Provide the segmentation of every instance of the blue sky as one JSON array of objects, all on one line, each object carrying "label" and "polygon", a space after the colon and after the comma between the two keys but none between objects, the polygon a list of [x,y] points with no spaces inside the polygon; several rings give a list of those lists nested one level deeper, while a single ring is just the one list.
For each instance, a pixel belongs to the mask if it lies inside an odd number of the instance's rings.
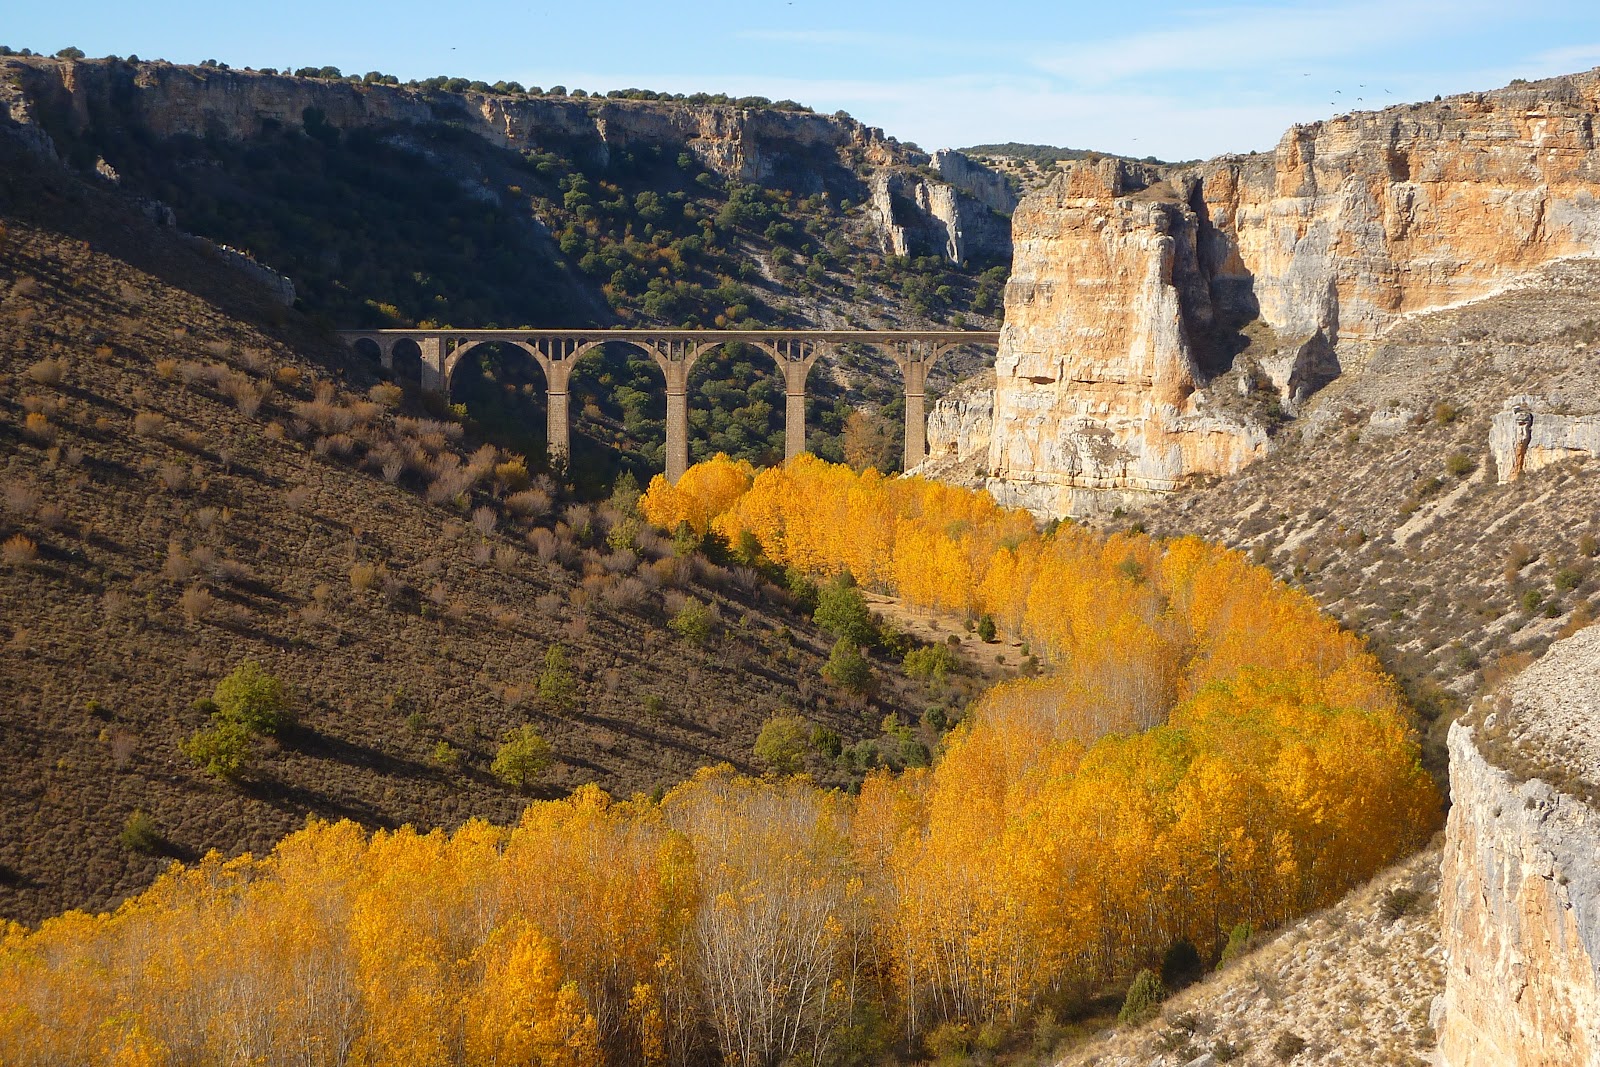
[{"label": "blue sky", "polygon": [[869,2],[865,0],[712,0],[696,3],[566,0],[562,3],[282,0],[266,3],[83,0],[50,4],[13,1],[0,26],[0,43],[51,52],[70,43],[95,56],[113,53],[194,63],[210,57],[238,66],[334,65],[349,73],[375,69],[409,78],[445,74],[601,91],[626,87],[791,97],[828,113],[840,109],[927,149],[1013,139],[1176,159],[1272,147],[1288,125],[1344,112],[1600,66],[1600,4],[1587,0],[1516,4],[1475,0],[1357,0],[1348,3],[1198,4],[1148,0],[1139,4],[1047,2]]}]

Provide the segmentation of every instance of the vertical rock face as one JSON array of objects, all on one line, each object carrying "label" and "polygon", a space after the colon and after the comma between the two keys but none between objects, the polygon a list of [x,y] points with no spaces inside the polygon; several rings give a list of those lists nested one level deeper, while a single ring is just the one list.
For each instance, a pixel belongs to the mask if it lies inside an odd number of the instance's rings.
[{"label": "vertical rock face", "polygon": [[1198,258],[1199,218],[1153,168],[1108,159],[1095,166],[1080,166],[1022,203],[1013,217],[1014,269],[1006,291],[1006,315],[996,367],[995,426],[990,452],[991,490],[1001,499],[1052,514],[1087,511],[1129,492],[1171,491],[1187,473],[1230,473],[1266,448],[1265,434],[1257,427],[1203,414],[1195,404],[1200,368],[1192,337],[1211,328],[1215,317]]},{"label": "vertical rock face", "polygon": [[1495,750],[1537,776],[1541,763],[1597,781],[1600,768],[1600,629],[1591,628],[1557,644],[1513,684],[1510,707],[1491,715],[1477,731],[1458,723],[1450,731],[1452,809],[1447,826],[1441,885],[1441,934],[1447,957],[1445,993],[1436,1008],[1440,1055],[1447,1067],[1551,1067],[1600,1063],[1600,864],[1600,814],[1590,804],[1535,777],[1519,782],[1484,755]]},{"label": "vertical rock face", "polygon": [[1494,416],[1491,422],[1489,444],[1496,466],[1499,483],[1505,484],[1549,465],[1573,458],[1584,458],[1600,455],[1600,415],[1574,415],[1552,410],[1555,405],[1537,397],[1521,396],[1512,398],[1505,409]]},{"label": "vertical rock face", "polygon": [[1408,315],[1489,296],[1552,259],[1600,254],[1600,155],[1594,132],[1600,105],[1600,71],[1494,91],[1352,115],[1290,129],[1271,156],[1223,157],[1192,168],[1164,171],[1115,162],[1081,166],[1024,200],[1013,217],[1015,253],[996,388],[997,429],[990,457],[998,494],[1048,513],[1092,509],[1098,492],[1163,492],[1189,474],[1226,474],[1267,451],[1265,431],[1245,420],[1217,415],[1197,394],[1243,345],[1245,323],[1275,337],[1275,350],[1252,355],[1261,375],[1289,410],[1340,374],[1363,373],[1370,345]]},{"label": "vertical rock face", "polygon": [[816,189],[825,188],[830,165],[926,163],[928,156],[846,116],[664,101],[522,97],[477,93],[421,92],[403,87],[308,79],[235,70],[107,60],[72,61],[13,57],[0,60],[0,114],[32,130],[43,124],[82,130],[98,115],[118,115],[160,139],[186,135],[239,139],[258,135],[266,124],[301,127],[309,110],[337,129],[448,122],[467,129],[495,144],[520,149],[560,140],[604,158],[613,150],[635,144],[680,144],[710,169],[734,181],[761,181],[783,171],[803,179],[808,171],[817,175]]},{"label": "vertical rock face", "polygon": [[930,164],[942,179],[966,195],[978,201],[995,213],[1009,216],[1017,207],[1018,195],[1004,175],[972,160],[961,152],[951,149],[939,149],[932,153]]},{"label": "vertical rock face", "polygon": [[869,211],[884,239],[885,251],[902,256],[939,255],[953,262],[1005,260],[1011,253],[1010,229],[1005,218],[953,185],[933,180],[918,171],[888,168],[874,176]]}]

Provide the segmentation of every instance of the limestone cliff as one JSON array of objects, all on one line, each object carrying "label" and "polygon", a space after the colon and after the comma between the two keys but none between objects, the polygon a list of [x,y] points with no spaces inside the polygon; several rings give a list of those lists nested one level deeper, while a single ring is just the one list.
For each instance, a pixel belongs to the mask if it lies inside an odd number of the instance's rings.
[{"label": "limestone cliff", "polygon": [[[846,115],[673,101],[502,95],[469,91],[460,93],[164,63],[8,57],[0,60],[0,119],[10,118],[41,151],[53,152],[48,134],[77,133],[99,122],[137,127],[160,139],[187,136],[245,140],[272,124],[296,128],[314,119],[343,130],[443,123],[472,132],[494,145],[515,150],[559,150],[604,164],[614,153],[636,148],[687,151],[710,170],[733,182],[782,183],[802,193],[829,192],[842,199],[864,199],[857,172],[871,169],[926,168],[932,157]],[[880,211],[885,245],[904,254],[921,243],[957,262],[968,256],[1002,260],[1009,252],[1007,227],[990,202],[1005,204],[1005,180],[955,152],[944,164],[952,178],[922,177],[898,220]]]},{"label": "limestone cliff", "polygon": [[1203,375],[1194,338],[1212,330],[1214,315],[1199,256],[1200,218],[1154,168],[1109,160],[1078,167],[1023,202],[1013,217],[1014,268],[1006,290],[1006,317],[996,369],[995,422],[990,451],[991,489],[999,499],[1050,514],[1080,513],[1119,500],[1119,494],[1171,490],[1191,472],[1230,473],[1265,449],[1267,436],[1260,427],[1203,410],[1198,385]]},{"label": "limestone cliff", "polygon": [[[1600,1063],[1600,865],[1600,812],[1572,792],[1589,792],[1600,774],[1600,629],[1590,628],[1556,645],[1512,684],[1509,699],[1475,730],[1457,722],[1450,731],[1452,808],[1447,829],[1441,881],[1441,935],[1447,958],[1445,991],[1435,1010],[1441,1060],[1449,1067],[1545,1067]],[[1565,789],[1557,789],[1543,778],[1557,778]],[[1495,764],[1504,763],[1522,773],[1515,775]]]},{"label": "limestone cliff", "polygon": [[1006,219],[984,203],[952,184],[933,179],[925,172],[903,168],[880,170],[872,179],[870,212],[884,240],[885,251],[899,256],[940,255],[955,263],[1003,261],[1011,256],[1010,228]]},{"label": "limestone cliff", "polygon": [[1552,260],[1600,254],[1600,153],[1594,140],[1600,89],[1599,71],[1495,91],[1350,115],[1290,129],[1272,155],[1223,157],[1194,167],[1163,171],[1117,163],[1083,164],[1023,201],[1014,216],[1015,259],[997,375],[996,431],[990,457],[997,494],[1052,514],[1092,509],[1106,494],[1164,492],[1193,474],[1226,474],[1264,454],[1269,444],[1261,423],[1220,413],[1202,400],[1214,377],[1233,369],[1230,393],[1276,393],[1275,410],[1293,414],[1321,387],[1342,375],[1383,372],[1366,364],[1374,343],[1410,315],[1484,298]]}]

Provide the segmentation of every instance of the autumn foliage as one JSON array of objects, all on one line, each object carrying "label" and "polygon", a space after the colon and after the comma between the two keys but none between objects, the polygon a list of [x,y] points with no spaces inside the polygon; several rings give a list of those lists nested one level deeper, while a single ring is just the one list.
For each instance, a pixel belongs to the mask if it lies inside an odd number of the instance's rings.
[{"label": "autumn foliage", "polygon": [[69,914],[0,940],[0,1060],[9,1064],[238,1062],[328,1064],[624,1064],[846,1062],[888,1042],[914,1042],[943,1023],[1006,1023],[1154,963],[1179,940],[1214,960],[1239,922],[1262,929],[1329,902],[1433,833],[1440,809],[1392,683],[1358,641],[1240,556],[1196,540],[1094,535],[1069,525],[1047,534],[984,495],[918,479],[859,474],[803,456],[762,473],[720,458],[653,487],[640,504],[652,522],[716,533],[734,544],[748,530],[769,560],[820,576],[844,571],[919,604],[974,617],[982,612],[1036,649],[1047,673],[997,687],[951,736],[934,768],[868,778],[858,798],[817,790],[801,779],[742,779],[725,768],[705,771],[661,800],[614,803],[595,789],[529,807],[514,829],[471,822],[454,833],[364,832],[349,824],[312,824],[265,856],[179,867],[112,916]]}]

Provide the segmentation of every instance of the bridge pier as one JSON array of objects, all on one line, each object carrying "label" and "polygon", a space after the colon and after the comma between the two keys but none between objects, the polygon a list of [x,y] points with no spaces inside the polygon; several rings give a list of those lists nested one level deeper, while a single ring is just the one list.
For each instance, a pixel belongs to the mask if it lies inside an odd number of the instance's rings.
[{"label": "bridge pier", "polygon": [[927,455],[926,440],[925,388],[929,363],[918,361],[905,364],[902,369],[905,379],[905,410],[903,471],[908,471],[923,462]]},{"label": "bridge pier", "polygon": [[447,377],[445,363],[445,338],[441,336],[423,336],[416,338],[421,354],[420,386],[424,391],[447,392]]},{"label": "bridge pier", "polygon": [[759,344],[774,360],[782,371],[785,383],[785,460],[790,459],[806,450],[805,406],[806,394],[806,382],[811,368],[825,349],[825,344],[802,339],[798,340],[784,340]]},{"label": "bridge pier", "polygon": [[570,364],[552,364],[545,367],[547,378],[547,454],[553,464],[559,461],[564,462],[570,459],[570,422],[568,380],[570,376]]},{"label": "bridge pier", "polygon": [[666,380],[666,449],[665,476],[670,483],[676,483],[688,468],[688,440],[689,430],[688,407],[688,377],[694,362],[708,346],[681,346],[668,344],[646,346],[662,371]]}]

